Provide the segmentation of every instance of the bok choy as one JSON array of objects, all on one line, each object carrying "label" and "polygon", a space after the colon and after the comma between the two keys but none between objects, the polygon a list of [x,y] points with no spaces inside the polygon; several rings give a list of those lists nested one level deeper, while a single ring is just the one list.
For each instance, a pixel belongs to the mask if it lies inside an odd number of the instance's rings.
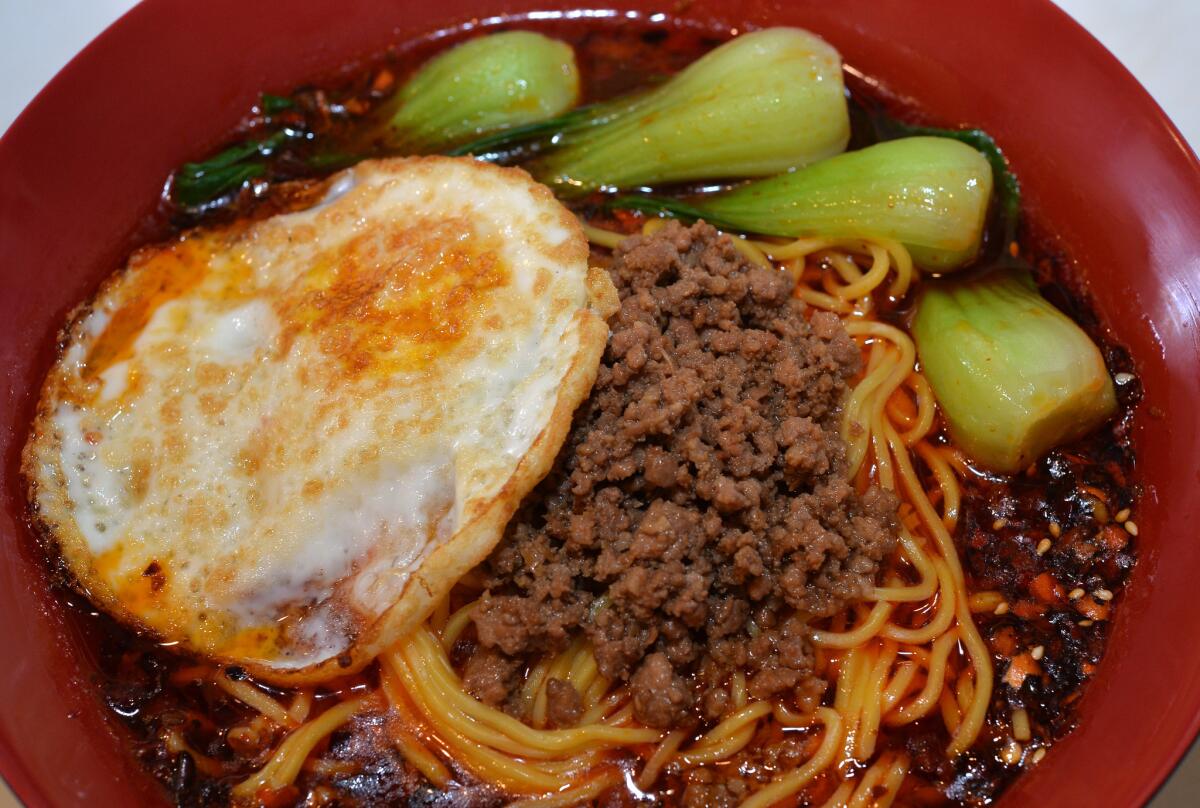
[{"label": "bok choy", "polygon": [[173,178],[172,195],[182,206],[196,211],[255,180],[279,177],[275,171],[280,154],[287,153],[293,165],[283,176],[294,176],[296,163],[318,172],[343,167],[378,153],[442,153],[479,136],[558,117],[578,103],[580,86],[574,51],[568,44],[532,32],[511,31],[481,37],[456,46],[429,61],[372,113],[371,119],[354,134],[353,139],[330,152],[323,142],[314,150],[317,134],[330,117],[346,116],[345,111],[314,110],[312,103],[298,104],[295,99],[263,94],[258,110],[262,116],[261,135],[236,144],[205,161],[183,164]]},{"label": "bok choy", "polygon": [[1083,436],[1109,418],[1116,409],[1114,389],[1100,350],[1080,327],[1043,298],[1027,272],[1004,270],[966,281],[930,282],[920,298],[912,329],[922,367],[939,403],[953,438],[980,464],[999,472],[1016,472],[1028,466],[1049,449]]},{"label": "bok choy", "polygon": [[994,178],[987,159],[976,150],[956,140],[939,137],[911,137],[882,143],[833,157],[801,169],[686,202],[654,197],[623,197],[614,206],[704,219],[721,228],[785,237],[821,236],[862,238],[890,238],[904,243],[920,266],[943,272],[971,261],[979,250]]},{"label": "bok choy", "polygon": [[659,86],[646,92],[587,107],[563,119],[563,126],[548,143],[549,153],[528,167],[533,175],[562,193],[584,192],[603,187],[627,187],[700,179],[768,176],[843,152],[850,134],[840,55],[817,35],[796,28],[773,28],[743,35],[718,47]]},{"label": "bok choy", "polygon": [[383,116],[386,120],[385,145],[391,150],[426,153],[440,151],[465,140],[512,127],[519,127],[558,116],[577,105],[581,87],[573,49],[566,43],[529,31],[511,31],[485,36],[465,42],[431,59],[385,104]]}]

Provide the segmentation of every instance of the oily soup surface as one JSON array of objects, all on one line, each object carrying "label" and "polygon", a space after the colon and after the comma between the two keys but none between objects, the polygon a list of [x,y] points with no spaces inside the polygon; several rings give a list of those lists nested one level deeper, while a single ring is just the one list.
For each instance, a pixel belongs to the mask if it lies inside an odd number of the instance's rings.
[{"label": "oily soup surface", "polygon": [[63,355],[48,379],[25,463],[39,516],[75,576],[106,609],[136,626],[283,681],[319,677],[365,661],[421,618],[437,596],[490,549],[519,498],[546,472],[572,413],[591,385],[607,331],[591,305],[604,309],[615,295],[606,275],[588,272],[586,242],[573,216],[523,173],[458,158],[370,161],[331,178],[325,198],[312,208],[230,228],[194,231],[136,255],[70,327]]}]

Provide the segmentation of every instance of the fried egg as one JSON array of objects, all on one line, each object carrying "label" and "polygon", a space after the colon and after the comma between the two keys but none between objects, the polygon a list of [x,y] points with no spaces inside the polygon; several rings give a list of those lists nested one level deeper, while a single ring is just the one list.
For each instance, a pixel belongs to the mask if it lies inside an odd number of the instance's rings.
[{"label": "fried egg", "polygon": [[185,233],[171,242],[141,250],[76,314],[62,336],[60,356],[47,378],[23,461],[35,520],[75,581],[99,606],[136,629],[282,684],[318,681],[359,668],[422,621],[458,578],[487,556],[522,497],[546,474],[565,437],[573,412],[591,388],[608,332],[605,319],[616,307],[616,292],[604,270],[588,268],[588,244],[575,217],[524,172],[460,157],[368,161],[328,179],[323,196],[311,208]]}]

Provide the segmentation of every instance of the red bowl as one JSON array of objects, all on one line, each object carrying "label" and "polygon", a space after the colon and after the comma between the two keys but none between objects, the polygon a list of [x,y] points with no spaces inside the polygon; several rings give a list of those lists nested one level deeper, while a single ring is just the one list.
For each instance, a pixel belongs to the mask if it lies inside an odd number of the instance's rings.
[{"label": "red bowl", "polygon": [[[1200,165],[1156,104],[1114,58],[1069,18],[1045,0],[965,3],[960,0],[748,0],[701,0],[687,7],[687,18],[724,28],[795,23],[820,33],[840,49],[848,64],[946,123],[983,126],[1003,145],[1024,184],[1028,206],[1039,224],[1062,238],[1117,339],[1131,349],[1147,393],[1134,432],[1145,491],[1138,512],[1140,559],[1116,615],[1107,655],[1079,708],[1079,727],[1004,795],[1001,805],[1139,805],[1167,776],[1200,726],[1200,623],[1195,573],[1200,567],[1200,544],[1192,535],[1200,519],[1200,440],[1195,413],[1200,407]],[[50,362],[56,330],[71,307],[88,296],[144,236],[164,179],[173,167],[221,143],[263,89],[283,90],[321,78],[406,38],[493,14],[576,7],[578,0],[442,0],[438,3],[378,3],[371,0],[295,0],[286,7],[229,0],[192,3],[146,0],[98,38],[60,73],[0,140],[0,452],[3,459],[3,508],[0,517],[0,664],[0,771],[28,806],[162,802],[163,794],[130,760],[89,685],[90,662],[61,605],[54,598],[25,522],[17,466],[39,384]],[[619,2],[613,16],[661,10],[652,2]]]}]

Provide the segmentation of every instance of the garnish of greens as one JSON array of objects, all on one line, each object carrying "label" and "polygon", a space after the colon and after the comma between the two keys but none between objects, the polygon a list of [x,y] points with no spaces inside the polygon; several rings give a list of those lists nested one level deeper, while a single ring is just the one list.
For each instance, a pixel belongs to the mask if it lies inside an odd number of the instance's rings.
[{"label": "garnish of greens", "polygon": [[624,188],[693,180],[768,176],[843,152],[851,135],[839,54],[819,37],[795,28],[774,28],[742,35],[718,47],[653,89],[594,106],[586,112],[586,121],[570,121],[545,152],[525,167],[536,177],[567,196],[603,188]]},{"label": "garnish of greens", "polygon": [[912,328],[922,366],[954,439],[972,458],[993,471],[1019,472],[1051,448],[1086,435],[1116,411],[1114,388],[1099,349],[1078,325],[1042,297],[1027,271],[1002,268],[963,281],[945,280],[924,284]]},{"label": "garnish of greens", "polygon": [[306,137],[303,131],[291,128],[283,128],[262,139],[246,141],[229,148],[206,161],[185,163],[176,171],[172,184],[172,193],[177,202],[188,208],[198,208],[231,192],[264,175],[267,167],[266,160],[288,141]]},{"label": "garnish of greens", "polygon": [[888,238],[903,242],[919,265],[943,272],[974,260],[979,250],[992,191],[992,170],[982,153],[954,139],[934,137],[911,137],[885,142],[843,154],[776,176],[743,184],[728,191],[694,197],[685,202],[657,196],[627,196],[616,199],[612,206],[693,219],[702,218],[723,229],[786,237],[821,236],[856,238]]},{"label": "garnish of greens", "polygon": [[[516,31],[487,35],[458,45],[430,60],[381,105],[360,136],[359,145],[342,152],[319,151],[303,160],[312,171],[326,171],[347,166],[376,152],[406,154],[446,153],[462,142],[510,128],[521,128],[561,115],[576,106],[579,98],[579,79],[573,50],[565,43],[532,32]],[[184,208],[197,210],[269,174],[269,159],[291,143],[312,138],[303,128],[282,126],[268,136],[244,141],[205,161],[183,165],[174,175],[173,199]],[[271,117],[294,107],[290,98],[263,94],[260,106],[268,129],[276,124]]]},{"label": "garnish of greens", "polygon": [[774,28],[745,34],[718,47],[654,88],[575,109],[559,117],[498,133],[461,146],[452,152],[498,161],[523,151],[538,156],[522,165],[561,196],[569,197],[604,188],[624,188],[691,180],[766,176],[843,152],[850,137],[850,121],[844,94],[840,55],[821,38],[797,28]]},{"label": "garnish of greens", "polygon": [[463,141],[503,130],[525,127],[562,115],[577,105],[580,93],[580,82],[573,49],[566,43],[529,31],[510,31],[473,39],[450,49],[429,61],[383,106],[380,117],[386,121],[382,135],[385,150],[401,153],[444,153]]}]

